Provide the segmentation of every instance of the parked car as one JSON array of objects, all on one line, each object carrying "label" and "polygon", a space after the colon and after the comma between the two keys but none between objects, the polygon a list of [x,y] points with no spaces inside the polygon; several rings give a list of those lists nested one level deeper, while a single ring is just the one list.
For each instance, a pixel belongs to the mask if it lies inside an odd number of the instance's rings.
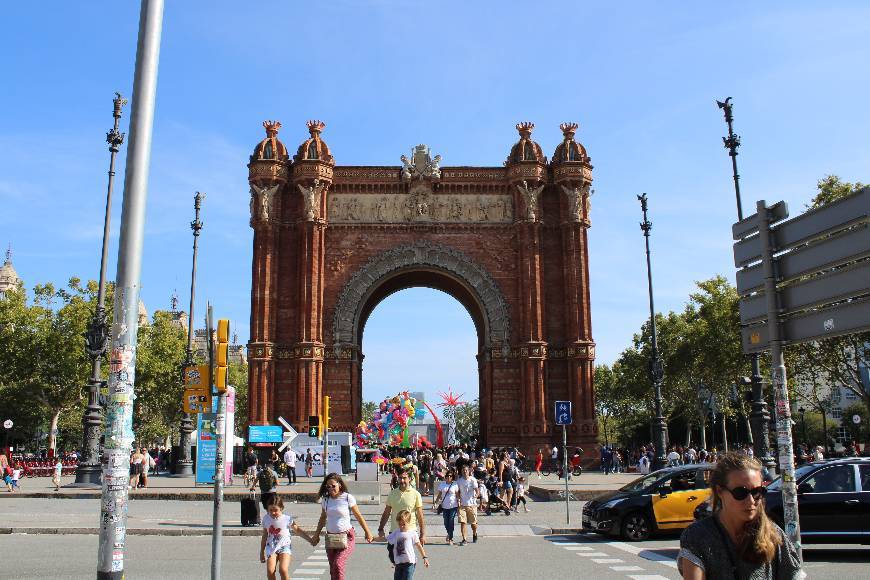
[{"label": "parked car", "polygon": [[[808,463],[797,467],[795,471],[798,495],[798,509],[802,543],[870,543],[870,459],[855,457]],[[778,525],[783,526],[783,513],[781,491],[782,478],[778,478],[769,485],[765,503],[767,513]],[[697,507],[694,515],[697,520],[712,515],[711,501],[707,501]]]},{"label": "parked car", "polygon": [[713,464],[693,464],[662,469],[642,477],[613,492],[586,503],[583,509],[582,521],[584,530],[607,534],[619,535],[628,540],[637,541],[647,539],[654,531],[683,529],[693,522],[694,508],[710,496],[709,482]]}]

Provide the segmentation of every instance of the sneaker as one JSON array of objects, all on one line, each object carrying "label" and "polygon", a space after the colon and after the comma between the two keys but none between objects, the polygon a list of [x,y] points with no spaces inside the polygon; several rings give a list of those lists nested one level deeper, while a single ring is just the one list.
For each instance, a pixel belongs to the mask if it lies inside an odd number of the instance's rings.
[{"label": "sneaker", "polygon": [[463,546],[467,545],[467,542],[464,538],[459,544],[459,546]]}]

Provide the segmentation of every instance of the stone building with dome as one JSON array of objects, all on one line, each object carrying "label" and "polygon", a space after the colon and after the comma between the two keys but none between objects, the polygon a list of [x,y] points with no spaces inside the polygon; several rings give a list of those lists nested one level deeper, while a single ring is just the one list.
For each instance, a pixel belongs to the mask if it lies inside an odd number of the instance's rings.
[{"label": "stone building with dome", "polygon": [[323,395],[329,395],[333,428],[352,431],[361,418],[363,371],[362,335],[369,315],[384,298],[403,289],[422,286],[445,291],[466,307],[477,329],[478,345],[468,356],[477,358],[480,401],[480,441],[486,445],[517,445],[526,451],[562,440],[553,421],[553,402],[559,399],[573,403],[574,423],[568,427],[568,443],[593,451],[597,436],[593,385],[594,351],[590,314],[588,244],[592,167],[584,146],[576,141],[577,123],[564,123],[551,160],[532,136],[534,123],[517,123],[518,138],[501,167],[472,167],[459,163],[448,166],[423,143],[396,157],[401,164],[374,166],[338,165],[323,137],[325,122],[309,120],[305,137],[292,157],[278,138],[280,122],[265,121],[266,136],[248,159],[250,218],[253,242],[249,360],[249,411],[253,424],[271,424],[281,415],[301,429],[310,415],[320,414]]},{"label": "stone building with dome", "polygon": [[23,287],[23,282],[17,273],[12,263],[12,250],[10,245],[6,251],[4,263],[0,269],[0,294],[4,293],[8,290]]}]

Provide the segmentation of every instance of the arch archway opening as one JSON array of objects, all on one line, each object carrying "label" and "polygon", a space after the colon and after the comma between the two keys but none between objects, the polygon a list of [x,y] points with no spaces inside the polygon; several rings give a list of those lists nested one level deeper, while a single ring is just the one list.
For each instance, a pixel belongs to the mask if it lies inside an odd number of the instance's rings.
[{"label": "arch archway opening", "polygon": [[[442,410],[436,406],[441,401],[440,392],[463,393],[462,401],[472,406],[459,409],[456,435],[457,441],[472,443],[480,441],[481,425],[481,384],[480,356],[486,345],[486,322],[482,307],[464,284],[448,274],[431,269],[419,268],[398,272],[382,281],[365,299],[359,311],[357,344],[361,345],[360,388],[362,419],[367,420],[377,403],[404,390],[411,392],[413,397],[425,400],[441,419],[445,438],[448,434]],[[433,443],[437,440],[435,423],[427,411],[425,419],[410,428],[409,433],[419,433]]]}]

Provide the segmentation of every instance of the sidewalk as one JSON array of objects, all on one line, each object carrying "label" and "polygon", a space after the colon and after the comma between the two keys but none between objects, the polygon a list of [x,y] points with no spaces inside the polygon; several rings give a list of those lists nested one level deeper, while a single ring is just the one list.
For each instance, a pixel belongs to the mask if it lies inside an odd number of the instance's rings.
[{"label": "sidewalk", "polygon": [[[192,476],[181,478],[163,475],[157,476],[151,475],[148,480],[148,487],[130,491],[129,498],[133,500],[212,501],[213,486],[204,484],[196,485]],[[102,490],[73,487],[74,476],[63,477],[60,491],[55,492],[49,477],[42,477],[21,479],[21,490],[11,493],[0,491],[0,500],[17,498],[100,499]],[[595,471],[582,474],[569,480],[569,490],[573,501],[585,501],[621,487],[637,478],[639,474],[614,474],[608,475]],[[540,478],[532,474],[526,474],[526,483],[529,494],[542,501],[564,501],[564,482],[554,474]],[[298,477],[296,485],[287,485],[286,479],[279,479],[279,492],[285,501],[315,503],[322,478]],[[225,485],[224,498],[226,502],[237,502],[248,495],[248,490],[244,487],[242,476],[235,476],[233,484]],[[350,487],[362,486],[369,482],[356,483],[351,475],[344,478]],[[381,495],[388,493],[389,479],[381,478]]]}]

